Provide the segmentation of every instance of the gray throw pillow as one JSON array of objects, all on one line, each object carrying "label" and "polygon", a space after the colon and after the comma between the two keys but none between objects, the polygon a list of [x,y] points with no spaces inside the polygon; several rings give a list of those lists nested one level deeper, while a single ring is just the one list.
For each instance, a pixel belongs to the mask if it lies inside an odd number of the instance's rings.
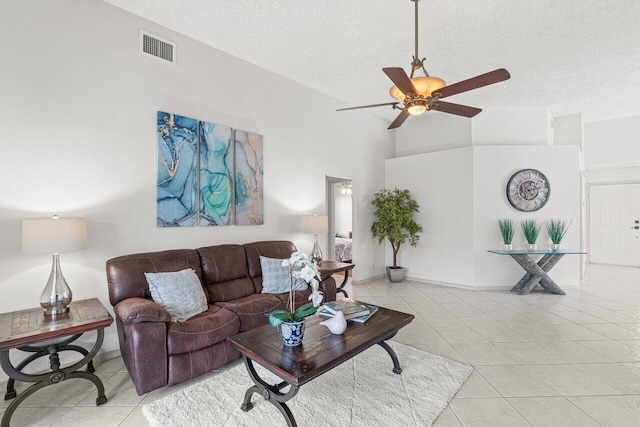
[{"label": "gray throw pillow", "polygon": [[[260,260],[262,272],[263,286],[262,293],[279,294],[289,292],[289,267],[285,266],[282,266],[283,259],[276,259],[260,256]],[[308,284],[302,279],[297,279],[294,286],[294,290],[299,291],[303,291],[308,288]],[[300,267],[296,267],[296,269],[300,269]]]},{"label": "gray throw pillow", "polygon": [[208,308],[207,300],[199,278],[193,269],[189,268],[176,272],[154,273],[145,273],[149,288],[153,301],[165,308],[171,316],[172,321],[179,322],[183,322],[194,316],[207,310]]}]

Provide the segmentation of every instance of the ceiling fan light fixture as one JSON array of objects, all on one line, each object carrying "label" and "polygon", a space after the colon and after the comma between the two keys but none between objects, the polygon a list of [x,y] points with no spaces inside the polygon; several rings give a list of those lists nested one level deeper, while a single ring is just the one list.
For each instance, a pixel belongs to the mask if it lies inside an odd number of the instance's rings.
[{"label": "ceiling fan light fixture", "polygon": [[406,108],[408,112],[408,113],[412,115],[420,115],[427,111],[427,106],[421,103],[416,103]]},{"label": "ceiling fan light fixture", "polygon": [[[415,52],[411,66],[410,74],[400,67],[386,67],[381,69],[394,84],[389,91],[389,95],[398,101],[339,109],[336,111],[350,110],[383,106],[390,106],[401,111],[387,129],[391,130],[400,127],[410,115],[421,115],[427,111],[434,110],[469,118],[473,117],[480,113],[481,109],[443,101],[440,99],[507,80],[511,77],[507,70],[502,68],[455,83],[451,85],[446,85],[445,81],[436,77],[430,77],[424,65],[425,58],[420,59],[418,48],[418,0],[410,0],[414,3],[415,17]],[[424,77],[413,77],[415,72],[421,69],[424,73]]]},{"label": "ceiling fan light fixture", "polygon": [[[445,81],[436,77],[415,77],[410,79],[418,95],[420,95],[426,98],[446,85]],[[405,94],[394,85],[389,89],[389,95],[403,103],[405,99]]]}]

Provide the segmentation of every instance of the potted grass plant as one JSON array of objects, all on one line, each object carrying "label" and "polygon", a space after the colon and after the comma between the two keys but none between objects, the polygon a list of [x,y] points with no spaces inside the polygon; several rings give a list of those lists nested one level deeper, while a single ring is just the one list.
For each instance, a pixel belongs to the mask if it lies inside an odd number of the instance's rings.
[{"label": "potted grass plant", "polygon": [[422,227],[414,221],[413,214],[419,212],[419,205],[412,197],[409,190],[396,189],[392,191],[383,189],[375,194],[371,203],[375,208],[374,215],[375,219],[371,227],[372,237],[377,239],[380,245],[386,238],[391,245],[393,252],[393,265],[386,267],[387,276],[390,282],[400,282],[404,279],[405,269],[397,265],[398,252],[402,244],[406,242],[415,247],[420,237],[418,233],[422,232]]},{"label": "potted grass plant", "polygon": [[521,227],[527,241],[527,250],[532,251],[537,250],[537,246],[536,242],[540,231],[540,226],[535,219],[526,219],[521,221]]},{"label": "potted grass plant", "polygon": [[546,226],[547,232],[552,242],[551,248],[554,252],[561,248],[561,243],[563,239],[571,225],[571,221],[559,219],[551,219],[546,222]]},{"label": "potted grass plant", "polygon": [[513,248],[512,242],[514,234],[514,225],[513,220],[509,219],[499,219],[498,221],[503,240],[503,250],[508,251],[512,250]]}]

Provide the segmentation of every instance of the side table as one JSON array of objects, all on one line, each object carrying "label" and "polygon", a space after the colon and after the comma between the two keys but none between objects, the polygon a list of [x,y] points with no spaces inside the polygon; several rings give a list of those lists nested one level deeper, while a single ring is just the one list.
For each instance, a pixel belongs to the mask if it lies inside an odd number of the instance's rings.
[{"label": "side table", "polygon": [[323,260],[318,267],[318,271],[319,271],[321,275],[321,279],[323,280],[335,273],[340,272],[344,272],[345,274],[343,282],[336,288],[336,293],[343,293],[347,299],[349,296],[344,288],[346,285],[349,277],[349,273],[355,266],[354,264],[334,261]]},{"label": "side table", "polygon": [[[112,324],[113,319],[98,299],[95,298],[73,302],[68,313],[56,316],[45,316],[41,307],[8,313],[0,314],[0,365],[9,378],[5,400],[15,399],[7,408],[2,418],[1,427],[9,427],[11,418],[16,409],[28,396],[45,387],[57,384],[71,378],[84,378],[94,383],[98,394],[96,405],[104,404],[107,400],[102,382],[94,373],[92,360],[102,346],[105,328]],[[48,355],[51,372],[39,374],[27,374],[22,371],[29,363]],[[97,330],[96,342],[90,351],[80,346],[72,344],[84,333]],[[59,358],[60,351],[75,351],[85,356],[80,360],[67,367],[62,367]],[[11,349],[17,349],[34,354],[27,357],[14,368],[8,355]],[[34,383],[17,396],[14,386],[15,380]],[[78,371],[83,365],[88,365],[87,371]]]}]

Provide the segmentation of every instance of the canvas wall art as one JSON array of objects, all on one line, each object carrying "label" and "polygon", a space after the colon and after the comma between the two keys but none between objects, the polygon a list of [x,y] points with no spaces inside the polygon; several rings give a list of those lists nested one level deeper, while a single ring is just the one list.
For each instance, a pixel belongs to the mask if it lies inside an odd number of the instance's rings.
[{"label": "canvas wall art", "polygon": [[263,225],[263,135],[234,130],[230,127],[165,112],[157,111],[157,158],[158,162],[157,179],[157,227],[217,226],[226,225]]},{"label": "canvas wall art", "polygon": [[197,120],[159,111],[157,117],[158,172],[157,177],[157,225],[161,227],[180,227],[196,225],[198,208],[197,195],[197,169],[198,147]]},{"label": "canvas wall art", "polygon": [[200,226],[231,225],[233,209],[233,147],[231,143],[231,127],[201,121],[199,122],[200,160],[199,188],[200,192]]},{"label": "canvas wall art", "polygon": [[263,159],[263,135],[237,130],[234,132],[235,148],[235,211],[236,225],[256,225],[263,224],[263,176],[264,172]]}]

